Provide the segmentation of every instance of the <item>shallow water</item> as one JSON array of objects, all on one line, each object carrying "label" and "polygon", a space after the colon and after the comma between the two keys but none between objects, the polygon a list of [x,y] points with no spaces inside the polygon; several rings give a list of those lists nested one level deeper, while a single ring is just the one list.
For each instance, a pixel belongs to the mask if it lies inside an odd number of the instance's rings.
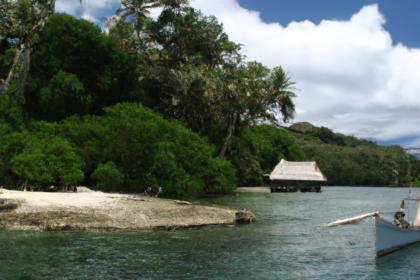
[{"label": "shallow water", "polygon": [[354,224],[323,229],[317,227],[337,220],[377,211],[386,219],[390,219],[409,189],[325,187],[322,193],[243,193],[229,196],[206,198],[203,203],[227,206],[240,210],[246,209],[256,214],[258,221],[249,225],[240,225],[233,227],[218,227],[200,230],[187,230],[153,233],[69,234],[34,231],[0,231],[0,279],[420,279],[420,244],[413,245],[376,260],[374,253],[373,220],[369,218]]}]

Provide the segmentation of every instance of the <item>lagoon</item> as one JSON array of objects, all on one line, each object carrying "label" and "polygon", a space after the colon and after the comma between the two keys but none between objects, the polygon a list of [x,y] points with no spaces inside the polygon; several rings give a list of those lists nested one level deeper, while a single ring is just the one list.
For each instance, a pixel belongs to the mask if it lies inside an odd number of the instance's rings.
[{"label": "lagoon", "polygon": [[420,278],[420,244],[410,246],[379,259],[375,259],[374,248],[373,222],[371,218],[349,225],[320,229],[316,227],[338,220],[377,211],[386,219],[391,219],[394,212],[398,210],[402,199],[407,195],[407,188],[323,187],[323,193],[242,193],[219,197],[209,197],[198,200],[203,204],[224,206],[239,210],[245,209],[254,213],[258,220],[252,224],[238,225],[234,227],[215,227],[206,229],[143,233],[75,234],[34,231],[0,231],[0,279],[395,279],[399,278],[410,279]]}]

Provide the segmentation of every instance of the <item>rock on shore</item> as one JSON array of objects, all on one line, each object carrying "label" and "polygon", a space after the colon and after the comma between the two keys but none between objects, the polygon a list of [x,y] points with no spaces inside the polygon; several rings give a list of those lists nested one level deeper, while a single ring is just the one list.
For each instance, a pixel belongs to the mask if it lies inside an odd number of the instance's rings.
[{"label": "rock on shore", "polygon": [[171,199],[151,198],[141,198],[137,196],[97,192],[78,188],[78,192],[70,193],[26,192],[4,190],[0,196],[2,203],[0,207],[0,229],[36,229],[56,231],[83,232],[108,232],[131,231],[152,231],[202,227],[212,225],[232,225],[236,223],[236,211],[227,209],[189,204],[176,203]]}]

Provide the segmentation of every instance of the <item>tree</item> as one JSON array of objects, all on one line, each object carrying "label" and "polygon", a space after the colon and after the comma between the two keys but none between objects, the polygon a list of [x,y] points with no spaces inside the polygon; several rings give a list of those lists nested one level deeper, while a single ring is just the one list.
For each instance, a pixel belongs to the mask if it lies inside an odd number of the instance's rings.
[{"label": "tree", "polygon": [[129,101],[135,98],[137,84],[135,66],[136,61],[135,57],[131,52],[122,50],[115,41],[102,32],[100,28],[92,23],[82,19],[78,20],[71,16],[64,14],[53,14],[44,24],[43,28],[34,39],[34,53],[32,59],[32,70],[28,82],[25,110],[34,118],[52,121],[58,121],[75,114],[81,115],[88,114],[102,114],[102,108],[124,101]]},{"label": "tree", "polygon": [[49,0],[1,0],[0,19],[0,37],[3,37],[20,41],[19,42],[20,52],[17,53],[7,78],[0,89],[0,94],[4,94],[9,90],[9,86],[14,77],[18,77],[18,84],[12,91],[17,92],[16,97],[17,101],[21,101],[27,80],[30,67],[32,38],[42,24],[49,16],[55,12],[55,0],[47,1]]},{"label": "tree", "polygon": [[121,16],[120,20],[124,22],[127,18],[132,17],[132,22],[134,25],[136,30],[139,31],[143,29],[145,24],[143,23],[148,20],[146,15],[150,15],[150,9],[156,8],[162,5],[155,0],[121,0],[121,7],[116,11],[116,15]]},{"label": "tree", "polygon": [[78,155],[77,156],[73,147],[65,139],[54,137],[56,138],[44,139],[33,139],[29,140],[21,153],[14,156],[11,161],[11,170],[25,180],[24,188],[26,188],[28,181],[37,182],[42,184],[49,183],[57,183],[66,186],[73,186],[83,180],[84,176],[81,170],[83,163]]},{"label": "tree", "polygon": [[239,185],[260,185],[262,182],[262,175],[270,173],[279,162],[283,159],[291,161],[306,161],[305,153],[300,149],[293,137],[289,136],[287,130],[268,124],[262,124],[243,129],[240,135],[232,137],[229,143],[226,154],[226,158],[231,162],[235,169]]},{"label": "tree", "polygon": [[92,173],[91,178],[95,181],[97,182],[97,187],[98,187],[104,190],[115,190],[120,188],[124,181],[124,176],[114,163],[110,161],[105,164],[100,163],[97,169]]},{"label": "tree", "polygon": [[220,70],[220,80],[221,82],[217,88],[218,93],[215,98],[218,109],[218,118],[226,132],[219,156],[219,158],[223,158],[230,138],[238,124],[242,125],[246,127],[262,122],[267,121],[274,123],[279,123],[278,116],[281,115],[284,123],[294,117],[294,105],[291,98],[296,97],[294,93],[290,91],[295,83],[290,81],[290,77],[279,67],[275,68],[271,71],[258,62],[249,62],[246,66],[230,67],[224,70]]},{"label": "tree", "polygon": [[[104,169],[110,169],[124,175],[123,189],[135,191],[143,190],[148,186],[162,187],[165,194],[190,195],[195,195],[205,192],[228,192],[235,188],[234,170],[228,161],[213,158],[214,148],[207,144],[206,140],[200,137],[175,121],[167,121],[158,115],[138,104],[130,103],[123,103],[105,109],[106,116],[86,116],[82,119],[75,116],[65,120],[56,133],[67,139],[78,147],[79,154],[86,161],[85,176],[110,186],[106,181]],[[108,167],[110,160],[115,164],[115,168]],[[43,130],[37,126],[37,130]]]}]

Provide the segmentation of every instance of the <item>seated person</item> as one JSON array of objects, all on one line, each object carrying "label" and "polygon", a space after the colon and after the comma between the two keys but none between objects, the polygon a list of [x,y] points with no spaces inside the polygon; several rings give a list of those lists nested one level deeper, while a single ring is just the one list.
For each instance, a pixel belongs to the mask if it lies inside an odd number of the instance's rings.
[{"label": "seated person", "polygon": [[401,211],[399,211],[394,214],[394,218],[395,218],[392,224],[394,225],[405,229],[409,227],[409,223],[405,220],[405,213]]}]

